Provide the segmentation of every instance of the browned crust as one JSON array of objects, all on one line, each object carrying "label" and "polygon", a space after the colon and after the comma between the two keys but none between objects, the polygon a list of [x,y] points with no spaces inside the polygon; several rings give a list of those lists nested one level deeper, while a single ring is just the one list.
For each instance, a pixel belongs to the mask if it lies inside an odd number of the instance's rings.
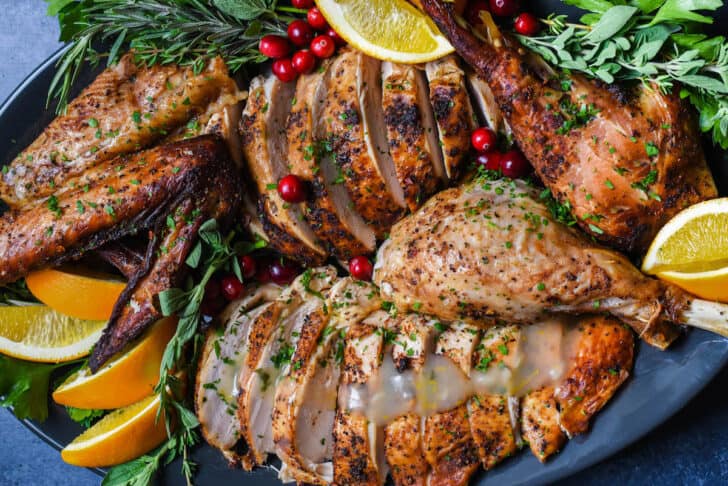
[{"label": "browned crust", "polygon": [[633,366],[634,352],[634,334],[615,319],[603,315],[582,319],[579,325],[581,334],[577,347],[577,351],[567,375],[556,388],[554,396],[559,408],[561,428],[571,437],[584,432],[588,429],[591,418],[610,400],[620,386],[628,377]]},{"label": "browned crust", "polygon": [[557,404],[554,398],[554,388],[550,386],[529,393],[522,399],[521,406],[522,416],[521,431],[523,438],[527,441],[532,452],[542,463],[548,458],[559,451],[566,441],[566,437],[559,425],[559,416]]},{"label": "browned crust", "polygon": [[394,420],[385,427],[384,445],[386,458],[395,486],[426,486],[427,478],[429,467],[422,449],[421,432],[421,418],[413,413],[409,413]]},{"label": "browned crust", "polygon": [[364,55],[354,50],[344,50],[334,62],[330,79],[327,100],[322,112],[322,119],[326,126],[326,142],[334,152],[334,162],[341,172],[341,177],[352,199],[356,210],[366,222],[370,224],[380,239],[403,214],[403,208],[399,207],[388,190],[385,182],[375,162],[368,153],[365,139],[362,110],[357,94],[356,79],[358,57]]},{"label": "browned crust", "polygon": [[[418,101],[417,72],[415,67],[395,67],[399,71],[389,76],[383,83],[383,103],[390,153],[394,162],[397,175],[410,211],[414,212],[427,198],[436,192],[440,181],[435,172],[432,157],[427,151],[427,137],[423,123],[423,117]],[[431,150],[440,150],[437,146]],[[419,100],[426,103],[428,100]]]},{"label": "browned crust", "polygon": [[10,164],[0,183],[0,197],[12,207],[18,208],[51,195],[66,181],[109,159],[147,147],[204,112],[211,103],[228,97],[231,103],[236,102],[237,88],[221,58],[214,59],[197,75],[192,68],[172,64],[147,67],[139,66],[134,62],[133,53],[128,53],[119,60],[118,64],[105,70],[68,105],[66,113],[53,120],[35,141]]},{"label": "browned crust", "polygon": [[489,395],[479,394],[470,399],[469,418],[472,437],[478,449],[478,453],[483,467],[487,470],[491,469],[508,457],[514,454],[518,449],[513,430],[506,395]]},{"label": "browned crust", "polygon": [[439,413],[426,418],[423,436],[424,454],[432,469],[428,484],[432,486],[445,486],[466,485],[479,466],[478,452],[472,437],[468,420],[468,411],[464,404],[448,411]]}]

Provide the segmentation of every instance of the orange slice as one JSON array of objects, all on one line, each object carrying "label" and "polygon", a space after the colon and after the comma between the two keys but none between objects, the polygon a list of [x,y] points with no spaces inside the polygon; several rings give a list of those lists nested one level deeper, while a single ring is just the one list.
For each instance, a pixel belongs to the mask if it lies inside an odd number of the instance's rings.
[{"label": "orange slice", "polygon": [[112,360],[94,375],[87,366],[72,375],[54,391],[53,398],[58,404],[84,409],[114,409],[130,405],[151,394],[158,381],[161,359],[167,344],[175,332],[177,320],[173,318],[165,318],[156,323],[133,348]]},{"label": "orange slice", "polygon": [[81,319],[90,320],[108,320],[114,306],[125,286],[124,282],[111,275],[77,269],[62,268],[38,270],[30,274],[26,278],[27,286],[33,295],[42,302],[60,313]]},{"label": "orange slice", "polygon": [[163,416],[156,420],[157,415],[160,405],[160,395],[153,395],[127,407],[113,411],[76,438],[61,451],[62,458],[66,463],[83,467],[103,467],[121,464],[139,457],[153,449],[168,439]]}]

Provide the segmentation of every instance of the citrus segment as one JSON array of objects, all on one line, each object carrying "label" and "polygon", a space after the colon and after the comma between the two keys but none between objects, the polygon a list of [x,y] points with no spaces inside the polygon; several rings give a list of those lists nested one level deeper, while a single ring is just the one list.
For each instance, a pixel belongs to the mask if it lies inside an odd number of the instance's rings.
[{"label": "citrus segment", "polygon": [[87,365],[72,375],[53,392],[53,399],[60,404],[85,409],[111,409],[120,408],[134,403],[151,394],[159,379],[160,363],[166,346],[176,330],[176,318],[165,318],[156,323],[132,349],[110,361],[93,375]]},{"label": "citrus segment", "polygon": [[425,62],[440,58],[454,51],[447,39],[441,34],[432,20],[414,6],[405,0],[316,0],[316,4],[334,30],[350,44],[368,55],[381,60],[412,64]]},{"label": "citrus segment", "polygon": [[713,300],[728,301],[728,198],[707,201],[694,205],[679,213],[662,228],[651,245],[644,259],[642,269],[645,273],[656,275],[660,278],[671,282],[700,297]]},{"label": "citrus segment", "polygon": [[81,319],[96,320],[108,320],[114,306],[126,284],[116,277],[106,274],[77,269],[59,269],[53,268],[33,272],[26,277],[26,282],[29,289],[36,298],[45,304],[61,313]]},{"label": "citrus segment", "polygon": [[143,455],[165,441],[167,436],[163,415],[157,421],[157,415],[160,405],[160,399],[158,395],[153,395],[127,407],[113,411],[76,438],[61,451],[61,455],[64,461],[73,465],[85,467],[100,467],[111,466],[124,463]]},{"label": "citrus segment", "polygon": [[92,346],[98,341],[106,322],[83,320],[61,314],[46,306],[40,305],[30,305],[28,306],[0,306],[0,352],[13,357],[36,362],[59,362],[68,361],[88,355]]}]

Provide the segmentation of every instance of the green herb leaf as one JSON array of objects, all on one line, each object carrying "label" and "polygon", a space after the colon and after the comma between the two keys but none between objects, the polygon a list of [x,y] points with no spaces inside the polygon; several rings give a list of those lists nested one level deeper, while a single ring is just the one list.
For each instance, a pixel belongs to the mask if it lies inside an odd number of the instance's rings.
[{"label": "green herb leaf", "polygon": [[60,364],[45,364],[28,362],[6,356],[0,354],[0,401],[0,405],[6,407],[12,407],[15,415],[21,419],[29,418],[41,422],[47,418],[48,412],[48,395],[50,375],[56,369],[64,365]]},{"label": "green herb leaf", "polygon": [[80,424],[87,429],[98,419],[108,413],[104,410],[84,409],[70,407],[66,407],[66,411],[71,419]]}]

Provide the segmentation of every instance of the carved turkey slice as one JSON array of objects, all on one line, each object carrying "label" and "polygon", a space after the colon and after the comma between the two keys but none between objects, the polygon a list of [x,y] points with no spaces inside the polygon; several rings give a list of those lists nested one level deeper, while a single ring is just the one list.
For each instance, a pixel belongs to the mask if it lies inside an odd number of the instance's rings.
[{"label": "carved turkey slice", "polygon": [[251,80],[249,97],[240,124],[240,130],[244,155],[250,174],[256,183],[258,192],[258,212],[270,245],[286,255],[308,263],[321,263],[326,257],[326,252],[318,242],[315,234],[305,221],[299,206],[285,203],[276,189],[278,181],[290,172],[286,163],[288,152],[285,128],[295,90],[295,84],[282,82],[272,75],[267,77],[259,76]]},{"label": "carved turkey slice", "polygon": [[236,418],[237,398],[237,378],[247,354],[247,344],[251,323],[267,309],[280,292],[280,287],[269,284],[251,290],[241,299],[230,304],[220,317],[225,324],[221,336],[215,328],[209,331],[199,364],[196,382],[195,401],[197,415],[200,422],[202,435],[209,444],[221,450],[223,454],[232,464],[240,463],[240,456],[236,447],[240,438],[239,424]]},{"label": "carved turkey slice", "polygon": [[317,140],[327,136],[318,129],[321,124],[321,112],[328,95],[328,84],[327,79],[331,74],[330,70],[331,62],[325,62],[313,73],[301,76],[297,82],[294,102],[287,122],[288,144],[288,162],[290,166],[290,172],[308,183],[310,191],[306,200],[302,204],[302,213],[316,235],[334,255],[343,260],[347,260],[354,256],[371,253],[375,247],[375,236],[373,231],[356,212],[344,185],[336,182],[338,172],[330,155],[319,148]]},{"label": "carved turkey slice", "polygon": [[424,73],[414,66],[382,62],[382,80],[384,119],[386,126],[390,153],[394,163],[397,177],[410,211],[414,211],[436,191],[441,182],[446,181],[442,153],[439,147],[437,132],[432,108],[429,102],[427,86]]}]

